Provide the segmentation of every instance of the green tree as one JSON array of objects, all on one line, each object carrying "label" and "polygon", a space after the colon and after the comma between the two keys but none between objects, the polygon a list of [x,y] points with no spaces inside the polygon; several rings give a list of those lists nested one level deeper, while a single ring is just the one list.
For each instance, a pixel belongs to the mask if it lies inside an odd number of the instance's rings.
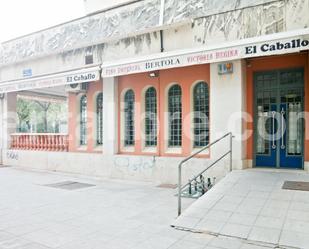
[{"label": "green tree", "polygon": [[[30,130],[30,118],[33,107],[33,103],[31,101],[20,98],[18,98],[17,101],[17,106],[16,110],[18,117],[18,125],[17,130],[20,132],[26,132]],[[25,125],[26,127],[23,126]]]},{"label": "green tree", "polygon": [[[60,123],[64,124],[67,123],[67,103],[65,102],[42,101],[36,100],[30,100],[19,98],[17,102],[17,114],[19,119],[18,130],[20,132],[28,132],[32,131],[42,133],[58,133],[60,130]],[[36,128],[33,130],[31,130],[31,126]]]}]

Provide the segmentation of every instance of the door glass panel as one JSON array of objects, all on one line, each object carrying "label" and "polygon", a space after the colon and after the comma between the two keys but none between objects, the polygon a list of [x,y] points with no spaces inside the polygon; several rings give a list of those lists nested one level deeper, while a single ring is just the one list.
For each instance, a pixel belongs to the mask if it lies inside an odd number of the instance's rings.
[{"label": "door glass panel", "polygon": [[269,154],[269,141],[266,139],[265,139],[267,135],[270,130],[270,124],[268,116],[269,116],[268,106],[265,106],[266,108],[263,106],[258,106],[258,111],[257,130],[258,128],[257,137],[257,154]]},{"label": "door glass panel", "polygon": [[265,74],[257,77],[257,84],[256,86],[258,90],[256,91],[257,96],[256,101],[257,105],[256,109],[257,117],[256,115],[257,120],[256,133],[256,154],[263,156],[264,155],[270,155],[271,151],[271,139],[274,127],[273,129],[272,125],[273,121],[272,112],[270,106],[276,102],[276,92],[271,89],[276,86],[276,79],[275,74],[271,73],[269,74]]},{"label": "door glass panel", "polygon": [[286,137],[287,135],[286,143],[287,155],[301,155],[302,153],[303,126],[303,118],[301,117],[302,113],[302,89],[296,89],[287,89],[281,91],[281,103],[286,104],[287,111],[286,116]]},{"label": "door glass panel", "polygon": [[302,126],[303,121],[299,116],[301,112],[301,103],[294,102],[296,103],[290,103],[288,104],[287,121],[288,122],[287,129],[287,151],[289,155],[301,155],[302,137],[303,124]]}]

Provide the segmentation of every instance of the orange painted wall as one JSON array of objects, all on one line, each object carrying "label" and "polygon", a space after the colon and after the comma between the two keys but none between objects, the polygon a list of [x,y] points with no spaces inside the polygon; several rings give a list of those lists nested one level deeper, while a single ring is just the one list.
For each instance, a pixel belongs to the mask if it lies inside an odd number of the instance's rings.
[{"label": "orange painted wall", "polygon": [[[247,61],[247,111],[253,118],[254,98],[254,85],[253,78],[254,72],[263,71],[283,69],[294,68],[304,68],[304,74],[305,96],[305,112],[309,112],[309,98],[308,100],[309,92],[309,75],[308,77],[309,69],[309,57],[308,53],[300,53],[302,54],[297,54],[278,56],[255,58],[257,59],[251,59]],[[247,140],[247,159],[253,159],[253,135]],[[309,150],[306,148],[309,148],[309,140],[305,140],[305,161],[309,161]],[[309,127],[309,123],[306,119],[305,130],[305,137],[308,137]],[[248,130],[253,131],[253,122],[247,122],[246,126]]]},{"label": "orange painted wall", "polygon": [[68,101],[69,113],[69,119],[68,123],[69,133],[69,151],[74,152],[91,152],[102,153],[102,151],[95,150],[95,129],[96,125],[95,114],[96,110],[95,107],[95,103],[97,94],[103,91],[103,85],[101,81],[89,83],[88,90],[86,94],[87,98],[87,145],[82,147],[79,146],[79,122],[77,117],[81,116],[80,115],[79,110],[79,101],[82,94],[69,93]]},{"label": "orange painted wall", "polygon": [[[191,119],[187,117],[191,111],[191,86],[198,81],[204,81],[210,83],[210,65],[199,65],[195,66],[174,69],[162,70],[159,72],[159,76],[155,78],[150,78],[148,73],[123,76],[119,77],[119,100],[122,101],[123,90],[130,89],[134,90],[136,103],[135,116],[135,151],[130,153],[128,152],[121,151],[121,146],[119,148],[120,153],[133,154],[150,154],[142,152],[142,146],[140,136],[142,123],[140,114],[141,112],[142,90],[147,86],[152,86],[156,87],[158,99],[158,115],[159,123],[158,146],[156,155],[167,156],[185,156],[190,155],[192,151],[191,140],[190,136],[185,136],[185,134],[190,134],[191,124]],[[167,109],[167,100],[166,102],[167,90],[172,83],[176,83],[180,85],[182,90],[182,123],[183,127],[182,142],[182,149],[181,153],[170,154],[172,153],[166,153],[166,147],[167,141],[163,138],[167,137],[165,126],[165,112]],[[123,121],[121,119],[121,115],[119,114],[120,125]],[[119,139],[119,145],[121,145],[120,137]],[[119,125],[119,135],[121,131]],[[119,104],[119,108],[121,108],[121,104]]]}]

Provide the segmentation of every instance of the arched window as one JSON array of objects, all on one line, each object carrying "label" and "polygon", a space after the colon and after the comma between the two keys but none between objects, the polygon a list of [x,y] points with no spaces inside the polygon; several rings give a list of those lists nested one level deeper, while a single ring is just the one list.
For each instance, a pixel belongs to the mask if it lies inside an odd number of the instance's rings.
[{"label": "arched window", "polygon": [[157,98],[156,89],[153,87],[149,87],[145,93],[145,145],[146,147],[157,146]]},{"label": "arched window", "polygon": [[87,99],[86,95],[83,95],[80,100],[80,145],[86,145],[87,143]]},{"label": "arched window", "polygon": [[103,143],[103,93],[99,93],[97,96],[96,101],[96,122],[97,126],[96,133],[96,139],[97,145],[102,145]]},{"label": "arched window", "polygon": [[194,147],[201,147],[206,146],[209,142],[209,92],[207,83],[203,82],[200,82],[195,85],[193,92],[193,96],[194,118]]},{"label": "arched window", "polygon": [[135,144],[134,135],[135,137],[134,124],[134,106],[135,98],[133,90],[129,90],[125,93],[124,100],[124,145],[127,146],[132,146]]},{"label": "arched window", "polygon": [[169,129],[168,136],[168,146],[171,147],[178,147],[182,145],[182,102],[181,97],[182,99],[182,94],[181,87],[178,85],[174,85],[169,89],[168,94],[168,131]]}]

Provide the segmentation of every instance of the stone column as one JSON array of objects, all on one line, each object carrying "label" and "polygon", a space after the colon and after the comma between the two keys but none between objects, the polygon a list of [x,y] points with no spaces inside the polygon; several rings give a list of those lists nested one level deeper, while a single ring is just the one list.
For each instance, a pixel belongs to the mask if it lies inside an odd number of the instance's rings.
[{"label": "stone column", "polygon": [[[218,63],[211,64],[210,69],[211,67],[210,94],[210,134],[211,142],[228,132],[232,132],[235,137],[233,140],[233,169],[241,169],[247,167],[246,156],[246,141],[245,137],[246,99],[246,87],[245,62],[241,60],[232,61],[233,65],[233,73],[224,75],[218,75]],[[211,149],[211,159],[215,160],[229,150],[229,142],[228,138],[220,142]]]},{"label": "stone column", "polygon": [[0,132],[1,140],[0,138],[1,158],[1,165],[2,163],[3,153],[8,149],[10,148],[11,139],[10,134],[15,133],[16,131],[17,118],[16,109],[17,97],[17,93],[8,93],[4,95],[4,97],[0,99],[0,112],[1,118],[0,127]]},{"label": "stone column", "polygon": [[103,155],[114,155],[118,153],[118,77],[112,77],[110,78],[104,78],[103,81]]}]

